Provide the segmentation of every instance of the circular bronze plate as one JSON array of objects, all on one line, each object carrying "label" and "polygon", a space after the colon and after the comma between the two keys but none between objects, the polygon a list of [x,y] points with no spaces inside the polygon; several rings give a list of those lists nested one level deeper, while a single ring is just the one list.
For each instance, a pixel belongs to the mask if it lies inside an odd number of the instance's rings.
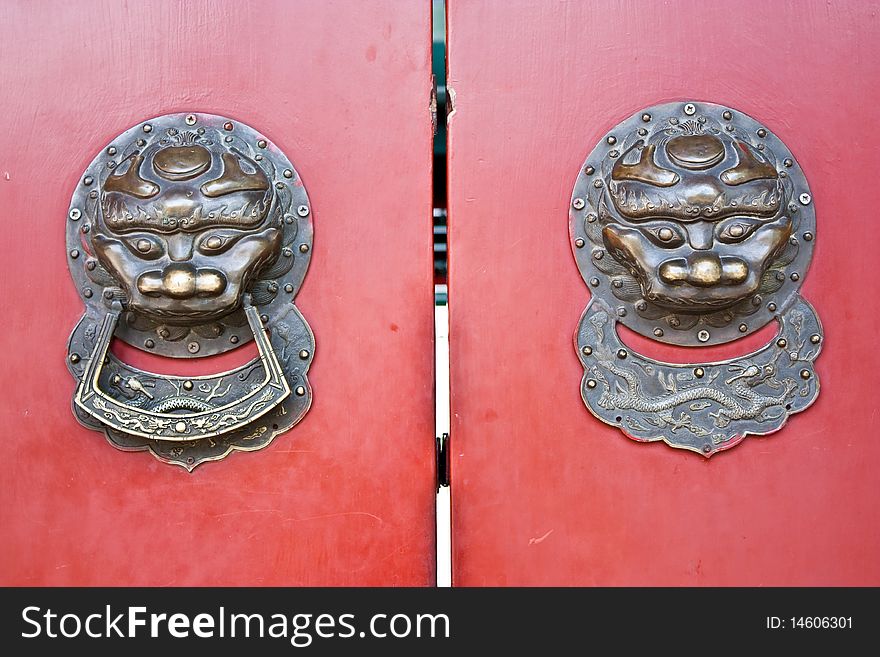
[{"label": "circular bronze plate", "polygon": [[577,174],[570,209],[570,242],[580,271],[592,294],[607,303],[617,321],[649,338],[685,347],[726,343],[756,331],[783,312],[794,300],[810,263],[816,235],[815,213],[807,180],[790,150],[766,126],[737,110],[710,103],[677,102],[653,106],[635,113],[604,134]]},{"label": "circular bronze plate", "polygon": [[[243,276],[242,289],[268,318],[285,311],[300,288],[310,261],[313,231],[311,207],[303,183],[290,161],[270,140],[247,125],[225,117],[200,113],[180,113],[158,117],[132,126],[100,151],[80,177],[66,216],[66,237],[70,272],[89,313],[103,315],[114,301],[121,301],[125,310],[115,336],[145,351],[172,357],[202,357],[224,352],[254,339],[240,304],[194,321],[172,316],[167,320],[130,309],[126,298],[137,285],[148,296],[164,282],[163,292],[179,295],[202,295],[210,312],[210,295],[231,280],[211,256],[225,247],[226,240],[244,240],[248,232],[274,227],[281,231],[279,256]],[[96,232],[111,232],[132,251],[123,257],[147,259],[156,244],[156,272],[133,280],[122,280],[95,249]],[[171,238],[178,240],[177,254],[171,252]],[[228,234],[218,234],[216,228],[226,228]]]}]

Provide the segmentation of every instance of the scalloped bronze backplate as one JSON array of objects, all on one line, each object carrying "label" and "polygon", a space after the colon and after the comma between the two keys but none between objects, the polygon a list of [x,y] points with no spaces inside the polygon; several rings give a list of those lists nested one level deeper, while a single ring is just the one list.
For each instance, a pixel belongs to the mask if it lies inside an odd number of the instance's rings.
[{"label": "scalloped bronze backplate", "polygon": [[[70,273],[87,309],[68,340],[68,368],[77,382],[73,410],[82,425],[104,432],[111,444],[126,451],[148,451],[161,460],[192,469],[202,462],[221,459],[235,450],[259,450],[300,420],[311,405],[311,391],[306,375],[314,353],[314,336],[293,302],[308,267],[312,241],[311,209],[303,184],[289,160],[269,140],[241,122],[207,113],[169,114],[140,123],[120,135],[96,156],[79,180],[65,220]],[[108,349],[114,337],[145,351],[173,358],[194,358],[223,353],[255,339],[260,356],[235,370],[199,377],[160,375],[129,366]]]},{"label": "scalloped bronze backplate", "polygon": [[[582,396],[592,414],[638,441],[657,441],[709,455],[734,446],[749,434],[764,435],[779,430],[791,414],[805,410],[818,396],[819,384],[813,365],[823,342],[822,327],[812,306],[798,294],[809,265],[816,237],[815,212],[806,178],[791,152],[769,129],[740,111],[710,103],[667,103],[643,109],[614,127],[593,149],[577,176],[570,211],[570,234],[577,265],[592,294],[574,337],[583,369]],[[704,346],[729,342],[754,332],[775,318],[779,325],[778,336],[758,351],[721,362],[673,364],[647,358],[622,343],[615,328],[618,322],[652,340],[684,346]]]}]

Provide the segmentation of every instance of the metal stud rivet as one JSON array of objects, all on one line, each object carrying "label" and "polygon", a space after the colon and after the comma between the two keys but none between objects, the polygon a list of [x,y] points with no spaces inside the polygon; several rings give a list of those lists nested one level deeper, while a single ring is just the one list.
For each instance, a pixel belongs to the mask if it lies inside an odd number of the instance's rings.
[{"label": "metal stud rivet", "polygon": [[239,341],[239,337],[235,335],[234,335],[230,337],[230,343],[235,344],[237,344]]},{"label": "metal stud rivet", "polygon": [[113,156],[117,153],[117,149],[115,147],[111,146],[107,148],[106,153],[111,156]]},{"label": "metal stud rivet", "polygon": [[261,314],[260,317],[261,322],[265,324],[266,323],[267,323],[269,319],[268,315],[264,314]]},{"label": "metal stud rivet", "polygon": [[785,348],[787,345],[787,341],[783,338],[781,338],[777,340],[776,345],[781,348]]},{"label": "metal stud rivet", "polygon": [[657,327],[653,330],[653,334],[657,337],[661,337],[665,334],[662,328]]},{"label": "metal stud rivet", "polygon": [[183,382],[183,388],[186,390],[192,390],[193,388],[193,382],[188,380]]},{"label": "metal stud rivet", "polygon": [[582,238],[578,238],[575,240],[575,244],[577,248],[583,248],[585,245],[585,240]]},{"label": "metal stud rivet", "polygon": [[756,133],[758,137],[762,138],[766,137],[767,133],[766,129],[762,128],[759,128],[756,132]]},{"label": "metal stud rivet", "polygon": [[187,348],[190,353],[196,353],[200,350],[200,346],[198,342],[192,341],[187,344]]},{"label": "metal stud rivet", "polygon": [[748,328],[746,324],[745,325],[744,323],[739,325],[738,330],[742,333],[743,333],[747,332]]},{"label": "metal stud rivet", "polygon": [[71,353],[69,357],[70,362],[75,364],[79,362],[80,358],[79,354],[75,353]]},{"label": "metal stud rivet", "polygon": [[308,359],[310,355],[309,351],[304,349],[299,352],[299,357],[304,360]]},{"label": "metal stud rivet", "polygon": [[584,171],[586,175],[592,175],[595,171],[594,167],[589,165],[585,167]]},{"label": "metal stud rivet", "polygon": [[261,140],[258,140],[257,145],[259,148],[266,148],[267,146],[267,141],[263,139],[259,139]]},{"label": "metal stud rivet", "polygon": [[628,352],[624,349],[619,349],[617,352],[617,356],[619,359],[623,359],[627,358],[628,354]]},{"label": "metal stud rivet", "polygon": [[777,306],[774,302],[770,302],[767,306],[768,310],[771,310],[769,311],[773,312],[777,310]]},{"label": "metal stud rivet", "polygon": [[583,199],[584,198],[577,197],[579,198],[575,198],[572,202],[572,207],[577,210],[581,210],[585,207],[585,203]]},{"label": "metal stud rivet", "polygon": [[232,122],[226,122],[223,127],[227,131],[231,131],[235,128]]},{"label": "metal stud rivet", "polygon": [[85,288],[83,291],[83,296],[86,298],[90,298],[93,296],[93,292],[91,288]]},{"label": "metal stud rivet", "polygon": [[593,186],[598,189],[599,187],[600,189],[603,185],[603,183],[601,179],[598,179],[594,181]]},{"label": "metal stud rivet", "polygon": [[821,336],[818,334],[815,334],[811,335],[810,340],[812,344],[817,344],[821,342]]},{"label": "metal stud rivet", "polygon": [[91,176],[85,176],[83,180],[83,184],[86,186],[90,186],[93,182],[93,177]]},{"label": "metal stud rivet", "polygon": [[710,339],[710,335],[708,331],[706,330],[700,330],[697,334],[697,339],[701,342],[706,342]]},{"label": "metal stud rivet", "polygon": [[613,145],[616,144],[617,140],[613,135],[609,135],[606,140],[606,141],[609,145]]},{"label": "metal stud rivet", "polygon": [[304,205],[300,205],[297,209],[297,213],[299,216],[304,217],[308,216],[308,215],[310,211],[308,206]]},{"label": "metal stud rivet", "polygon": [[310,249],[309,245],[304,243],[299,246],[299,251],[302,253],[307,253]]},{"label": "metal stud rivet", "polygon": [[152,339],[148,339],[144,342],[144,346],[149,349],[152,349],[155,345],[154,341]]},{"label": "metal stud rivet", "polygon": [[146,133],[150,133],[152,130],[153,129],[151,124],[148,123],[143,125],[143,131]]},{"label": "metal stud rivet", "polygon": [[684,106],[684,112],[686,115],[691,116],[696,113],[696,108],[694,104],[690,103],[689,103]]},{"label": "metal stud rivet", "polygon": [[78,249],[74,249],[70,251],[70,257],[74,259],[78,258],[80,254],[80,253]]},{"label": "metal stud rivet", "polygon": [[619,306],[616,311],[618,316],[623,317],[627,316],[627,311],[625,307]]},{"label": "metal stud rivet", "polygon": [[588,356],[592,354],[593,352],[592,348],[589,346],[584,346],[581,350],[583,354]]},{"label": "metal stud rivet", "polygon": [[811,377],[811,373],[810,371],[806,369],[802,369],[800,372],[800,377],[805,380],[810,378]]},{"label": "metal stud rivet", "polygon": [[787,158],[783,160],[783,164],[784,166],[789,168],[793,166],[793,160],[789,158]]},{"label": "metal stud rivet", "polygon": [[287,284],[284,286],[284,290],[288,293],[292,293],[294,289],[292,284]]},{"label": "metal stud rivet", "polygon": [[722,117],[726,120],[731,120],[732,118],[732,112],[728,110],[726,110],[722,113]]},{"label": "metal stud rivet", "polygon": [[181,421],[178,421],[174,426],[175,431],[179,433],[184,433],[186,430],[187,426],[185,422]]},{"label": "metal stud rivet", "polygon": [[707,454],[711,452],[712,450],[711,446],[709,444],[705,444],[702,448],[702,451]]},{"label": "metal stud rivet", "polygon": [[78,220],[81,216],[81,211],[77,208],[72,208],[69,212],[69,218],[74,221]]},{"label": "metal stud rivet", "polygon": [[588,223],[592,223],[596,221],[597,219],[597,215],[593,213],[591,213],[587,215],[587,221]]},{"label": "metal stud rivet", "polygon": [[587,380],[586,384],[588,388],[593,389],[596,387],[597,383],[594,379],[590,379],[588,380]]},{"label": "metal stud rivet", "polygon": [[301,396],[305,395],[306,390],[303,386],[299,386],[295,388],[295,393],[297,396]]},{"label": "metal stud rivet", "polygon": [[293,171],[289,169],[285,169],[283,172],[283,176],[288,179],[293,177]]},{"label": "metal stud rivet", "polygon": [[595,260],[601,260],[604,256],[604,251],[598,249],[593,251],[592,256]]},{"label": "metal stud rivet", "polygon": [[799,274],[796,272],[795,272],[791,274],[790,277],[792,281],[798,281],[799,279]]},{"label": "metal stud rivet", "polygon": [[596,277],[594,277],[590,279],[590,285],[594,287],[598,287],[600,283],[600,280]]},{"label": "metal stud rivet", "polygon": [[699,367],[694,370],[694,374],[697,378],[701,378],[703,377],[705,373],[703,367]]},{"label": "metal stud rivet", "polygon": [[196,116],[192,114],[190,114],[185,117],[185,123],[190,126],[195,124],[197,120]]},{"label": "metal stud rivet", "polygon": [[643,122],[650,122],[652,118],[650,113],[644,113],[641,118]]},{"label": "metal stud rivet", "polygon": [[810,194],[806,193],[803,193],[798,196],[799,202],[803,205],[808,205],[810,204],[812,199],[811,198]]},{"label": "metal stud rivet", "polygon": [[803,235],[803,239],[808,242],[813,240],[813,234],[810,232],[805,232]]}]

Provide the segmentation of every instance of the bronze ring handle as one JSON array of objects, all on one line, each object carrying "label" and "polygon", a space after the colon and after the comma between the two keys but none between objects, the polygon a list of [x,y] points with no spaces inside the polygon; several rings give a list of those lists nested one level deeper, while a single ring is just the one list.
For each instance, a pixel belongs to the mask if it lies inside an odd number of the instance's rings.
[{"label": "bronze ring handle", "polygon": [[[94,418],[112,429],[152,439],[167,441],[193,441],[231,432],[244,426],[275,408],[290,395],[290,388],[256,308],[245,300],[244,310],[259,351],[259,357],[227,375],[246,370],[260,360],[265,372],[265,379],[245,394],[222,406],[196,412],[178,413],[157,412],[126,404],[102,391],[99,384],[103,367],[107,359],[110,342],[122,311],[121,305],[117,302],[104,318],[96,343],[78,386],[74,399],[77,406]],[[198,381],[201,377],[151,376],[175,382]],[[216,379],[218,375],[212,375],[203,379]]]}]

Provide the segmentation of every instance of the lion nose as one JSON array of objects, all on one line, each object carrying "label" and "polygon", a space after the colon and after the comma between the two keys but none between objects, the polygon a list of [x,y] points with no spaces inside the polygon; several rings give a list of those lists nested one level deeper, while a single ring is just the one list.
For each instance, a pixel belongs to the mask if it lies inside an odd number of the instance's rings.
[{"label": "lion nose", "polygon": [[748,276],[748,268],[745,262],[735,257],[720,257],[712,253],[701,253],[690,258],[676,258],[665,261],[659,266],[659,276],[664,283],[671,285],[687,283],[696,287],[711,287],[719,284],[730,285],[742,284]]},{"label": "lion nose", "polygon": [[173,263],[161,271],[153,271],[142,274],[137,281],[137,288],[143,294],[150,296],[164,296],[179,300],[187,299],[197,296],[217,296],[225,290],[227,283],[226,277],[219,271],[212,269],[197,269],[190,264],[184,263]]}]

